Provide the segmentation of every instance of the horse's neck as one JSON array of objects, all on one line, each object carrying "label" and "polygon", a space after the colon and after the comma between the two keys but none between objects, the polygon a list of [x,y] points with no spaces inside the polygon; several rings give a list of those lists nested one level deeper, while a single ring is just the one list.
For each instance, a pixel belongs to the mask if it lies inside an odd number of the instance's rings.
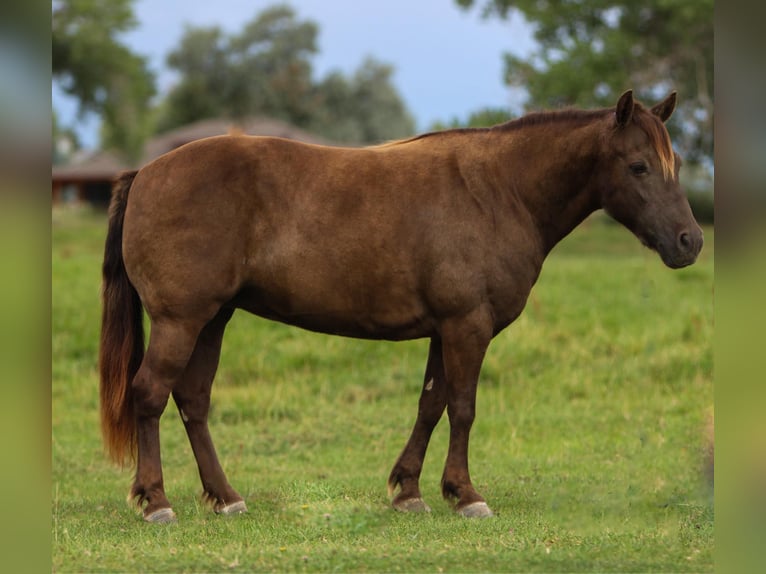
[{"label": "horse's neck", "polygon": [[509,140],[510,154],[500,160],[499,165],[510,192],[516,194],[520,202],[525,206],[537,228],[546,254],[589,215],[601,206],[593,176],[598,156],[600,127],[595,123],[574,128],[564,122],[553,122],[546,125],[526,127],[503,135]]}]

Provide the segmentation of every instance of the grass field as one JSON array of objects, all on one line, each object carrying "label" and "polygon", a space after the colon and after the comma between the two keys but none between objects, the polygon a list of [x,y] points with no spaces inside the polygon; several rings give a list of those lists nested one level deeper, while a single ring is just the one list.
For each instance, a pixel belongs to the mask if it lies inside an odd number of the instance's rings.
[{"label": "grass field", "polygon": [[261,571],[446,572],[626,572],[705,572],[713,570],[713,517],[711,488],[704,479],[706,429],[713,405],[713,229],[706,229],[706,246],[696,266],[673,272],[622,228],[594,216],[552,252],[522,317],[492,342],[483,368],[471,444],[471,471],[475,484],[497,514],[493,519],[471,521],[455,515],[438,490],[449,430],[445,417],[435,431],[420,483],[432,514],[404,515],[390,510],[385,480],[414,423],[428,342],[371,342],[316,335],[237,312],[227,331],[211,410],[211,430],[230,481],[246,499],[250,513],[235,517],[216,517],[201,504],[196,465],[175,408],[170,405],[161,423],[165,487],[179,519],[175,525],[147,525],[125,502],[132,471],[113,467],[103,454],[99,434],[96,362],[100,309],[100,264],[105,225],[103,214],[53,211],[52,390],[52,565],[55,572],[242,572]]}]

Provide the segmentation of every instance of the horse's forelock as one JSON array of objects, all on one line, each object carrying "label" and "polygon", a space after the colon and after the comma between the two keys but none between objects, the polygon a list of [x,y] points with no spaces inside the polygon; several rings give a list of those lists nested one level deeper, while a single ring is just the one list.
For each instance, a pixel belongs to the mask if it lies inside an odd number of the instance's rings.
[{"label": "horse's forelock", "polygon": [[664,178],[667,182],[675,177],[675,156],[669,134],[665,126],[660,119],[647,110],[643,109],[639,112],[633,114],[634,120],[637,124],[648,136],[651,144],[655,149],[658,155]]}]

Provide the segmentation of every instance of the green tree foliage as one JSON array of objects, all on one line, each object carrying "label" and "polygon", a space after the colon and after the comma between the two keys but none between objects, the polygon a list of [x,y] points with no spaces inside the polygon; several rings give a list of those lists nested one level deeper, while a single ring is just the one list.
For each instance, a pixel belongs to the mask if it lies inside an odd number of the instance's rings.
[{"label": "green tree foliage", "polygon": [[136,159],[149,129],[149,102],[155,93],[154,78],[144,58],[134,53],[118,41],[118,35],[136,26],[132,8],[133,0],[114,0],[110,2],[96,2],[89,0],[54,0],[52,7],[52,76],[63,91],[78,100],[80,113],[94,112],[102,117],[102,147],[118,149],[130,159]]},{"label": "green tree foliage", "polygon": [[650,103],[675,88],[679,93],[679,106],[670,123],[674,138],[681,151],[692,161],[712,160],[713,84],[713,0],[645,0],[640,2],[607,0],[454,0],[465,9],[479,5],[484,16],[505,18],[519,13],[533,26],[538,48],[527,60],[506,54],[506,80],[509,85],[525,88],[529,95],[528,107],[556,107],[565,105],[602,106],[612,105],[623,89],[634,88],[641,99]]},{"label": "green tree foliage", "polygon": [[262,11],[237,34],[227,35],[219,27],[188,27],[179,45],[167,58],[168,65],[179,73],[180,79],[161,105],[157,127],[160,132],[204,118],[223,116],[235,120],[258,115],[279,118],[337,141],[352,142],[370,142],[406,136],[414,131],[414,124],[391,81],[393,68],[368,58],[350,79],[335,71],[316,83],[313,78],[312,58],[317,52],[318,27],[314,22],[300,20],[289,6],[279,5]]},{"label": "green tree foliage", "polygon": [[277,6],[266,10],[245,26],[241,33],[228,36],[218,27],[187,27],[180,44],[167,58],[167,65],[180,74],[181,80],[170,92],[162,108],[157,130],[162,131],[203,118],[225,115],[234,119],[240,119],[249,115],[260,114],[292,121],[298,125],[306,125],[310,119],[311,71],[310,57],[317,52],[316,41],[318,30],[316,25],[310,22],[299,22],[291,8],[284,6]]},{"label": "green tree foliage", "polygon": [[335,141],[354,143],[378,142],[404,137],[412,134],[414,130],[414,122],[390,79],[394,71],[393,67],[368,57],[350,79],[338,72],[332,72],[316,86],[315,92],[318,105],[316,115],[311,128]]}]

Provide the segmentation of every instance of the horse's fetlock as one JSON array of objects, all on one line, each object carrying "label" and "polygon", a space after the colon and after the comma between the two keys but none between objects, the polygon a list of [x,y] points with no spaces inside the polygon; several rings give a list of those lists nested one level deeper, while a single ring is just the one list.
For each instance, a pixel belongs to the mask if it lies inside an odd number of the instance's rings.
[{"label": "horse's fetlock", "polygon": [[460,488],[448,481],[443,480],[441,485],[442,495],[444,499],[449,500],[459,500],[459,489]]},{"label": "horse's fetlock", "polygon": [[402,481],[401,476],[397,468],[395,468],[390,475],[387,484],[387,488],[389,497],[393,496],[394,493],[398,487],[401,487]]},{"label": "horse's fetlock", "polygon": [[128,505],[140,511],[143,508],[144,502],[148,500],[145,489],[142,487],[135,485],[131,487],[126,500]]}]

